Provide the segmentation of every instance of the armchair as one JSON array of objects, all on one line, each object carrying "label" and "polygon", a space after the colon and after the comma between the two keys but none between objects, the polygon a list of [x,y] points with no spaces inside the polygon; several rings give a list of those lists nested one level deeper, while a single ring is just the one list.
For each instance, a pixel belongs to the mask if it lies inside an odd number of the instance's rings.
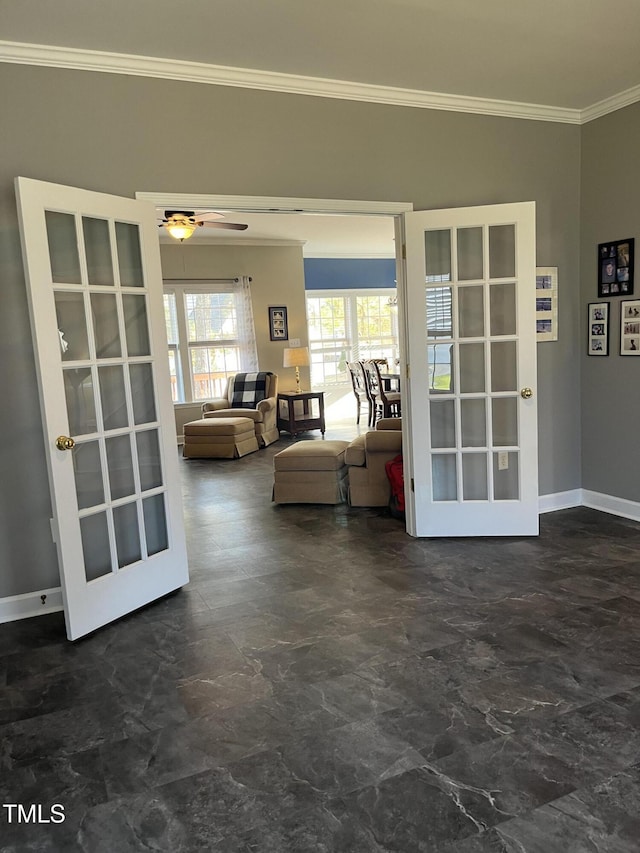
[{"label": "armchair", "polygon": [[400,418],[387,418],[378,420],[374,429],[359,436],[349,444],[345,452],[345,463],[348,467],[349,495],[349,503],[353,506],[373,507],[378,506],[388,506],[391,495],[391,488],[384,464],[402,452],[402,422]]},{"label": "armchair", "polygon": [[271,373],[265,373],[265,398],[260,400],[256,403],[247,402],[240,404],[236,401],[239,397],[236,380],[247,374],[237,374],[228,378],[224,397],[218,398],[205,402],[202,407],[203,418],[220,418],[243,417],[252,419],[254,423],[255,433],[259,446],[265,447],[279,439],[279,432],[277,425],[277,410],[276,401],[277,397],[278,375]]}]

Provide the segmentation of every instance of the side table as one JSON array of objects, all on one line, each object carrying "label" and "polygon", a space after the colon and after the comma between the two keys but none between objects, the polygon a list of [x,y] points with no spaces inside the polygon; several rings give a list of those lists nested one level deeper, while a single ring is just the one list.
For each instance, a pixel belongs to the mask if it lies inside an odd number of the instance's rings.
[{"label": "side table", "polygon": [[320,429],[324,437],[325,431],[324,404],[324,391],[319,391],[278,393],[277,398],[277,424],[278,430],[285,430],[294,436],[301,432],[314,429]]}]

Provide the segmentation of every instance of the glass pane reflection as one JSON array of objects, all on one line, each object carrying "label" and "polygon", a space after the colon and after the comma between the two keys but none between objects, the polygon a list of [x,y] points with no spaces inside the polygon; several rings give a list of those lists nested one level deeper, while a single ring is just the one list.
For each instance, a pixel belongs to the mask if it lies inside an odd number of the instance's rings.
[{"label": "glass pane reflection", "polygon": [[141,489],[145,491],[162,485],[162,475],[161,460],[158,434],[158,430],[146,430],[136,434],[137,447]]},{"label": "glass pane reflection", "polygon": [[487,500],[488,496],[487,467],[487,458],[485,453],[466,453],[462,455],[463,500]]},{"label": "glass pane reflection", "polygon": [[75,217],[71,214],[46,210],[45,215],[49,252],[53,283],[59,283],[82,284],[75,223]]},{"label": "glass pane reflection", "polygon": [[102,471],[102,466],[98,441],[89,441],[75,446],[72,452],[77,500],[79,510],[99,505],[104,503],[104,493]]},{"label": "glass pane reflection", "polygon": [[449,229],[444,230],[432,231],[425,231],[425,254],[426,276],[426,281],[451,281],[451,233]]},{"label": "glass pane reflection", "polygon": [[128,426],[128,415],[126,402],[123,367],[119,365],[105,366],[98,368],[103,421],[103,428],[107,430],[116,429]]},{"label": "glass pane reflection", "polygon": [[519,492],[518,452],[508,452],[507,457],[507,467],[500,470],[499,461],[500,454],[496,453],[493,454],[494,500],[519,500]]},{"label": "glass pane reflection", "polygon": [[484,334],[484,288],[481,286],[467,286],[458,288],[458,313],[459,331],[460,337],[482,337]]},{"label": "glass pane reflection", "polygon": [[109,225],[107,220],[84,216],[82,220],[88,276],[88,281],[90,285],[110,286],[114,284]]},{"label": "glass pane reflection", "polygon": [[156,413],[153,380],[153,369],[151,363],[129,364],[134,420],[135,425],[156,421]]},{"label": "glass pane reflection", "polygon": [[434,501],[455,501],[457,497],[456,464],[456,458],[455,454],[439,454],[432,457],[432,471],[433,497]]},{"label": "glass pane reflection", "polygon": [[429,389],[444,392],[453,390],[453,344],[427,345]]},{"label": "glass pane reflection", "polygon": [[75,436],[96,432],[97,426],[93,376],[91,368],[64,368],[63,375],[66,403],[70,435]]},{"label": "glass pane reflection", "polygon": [[515,225],[509,224],[507,225],[497,225],[489,227],[489,244],[490,278],[505,278],[515,276]]},{"label": "glass pane reflection", "polygon": [[136,501],[114,508],[113,513],[118,563],[120,568],[140,560],[142,555],[140,541],[137,508]]},{"label": "glass pane reflection", "polygon": [[426,289],[426,302],[427,332],[429,338],[451,338],[453,331],[452,325],[453,321],[452,316],[452,291],[451,287],[430,287]]},{"label": "glass pane reflection", "polygon": [[91,303],[97,358],[112,358],[121,356],[121,347],[115,294],[91,293]]},{"label": "glass pane reflection", "polygon": [[132,357],[150,355],[150,346],[147,320],[146,299],[145,295],[123,295],[123,307],[128,355]]},{"label": "glass pane reflection", "polygon": [[143,278],[142,263],[140,246],[139,225],[130,223],[116,222],[115,225],[120,283],[122,287],[142,287],[144,283]]},{"label": "glass pane reflection", "polygon": [[131,495],[135,493],[135,486],[133,470],[130,436],[126,434],[107,438],[105,442],[106,446],[107,459],[111,499],[116,500]]},{"label": "glass pane reflection", "polygon": [[483,278],[483,241],[482,226],[463,228],[457,230],[457,245],[458,281],[478,280]]},{"label": "glass pane reflection", "polygon": [[456,443],[455,428],[455,400],[447,400],[439,401],[433,400],[430,405],[431,448],[450,448],[455,447]]},{"label": "glass pane reflection", "polygon": [[61,356],[63,361],[85,360],[89,358],[89,349],[84,300],[84,295],[80,292],[56,291],[54,295],[58,331],[60,336]]},{"label": "glass pane reflection", "polygon": [[148,556],[150,556],[168,549],[168,535],[164,499],[164,495],[161,494],[143,499],[143,514],[144,518],[147,552]]},{"label": "glass pane reflection", "polygon": [[485,391],[485,370],[484,343],[480,342],[474,343],[459,344],[460,370],[460,387],[461,393],[477,393]]},{"label": "glass pane reflection", "polygon": [[106,513],[102,512],[95,515],[88,516],[80,519],[81,536],[84,558],[86,580],[91,581],[112,572],[109,538]]}]

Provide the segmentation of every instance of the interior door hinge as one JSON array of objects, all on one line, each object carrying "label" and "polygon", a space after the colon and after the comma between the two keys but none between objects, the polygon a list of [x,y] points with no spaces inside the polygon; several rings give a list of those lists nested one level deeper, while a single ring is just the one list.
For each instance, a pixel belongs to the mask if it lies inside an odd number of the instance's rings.
[{"label": "interior door hinge", "polygon": [[402,259],[405,260],[406,260],[407,255],[406,254],[406,245],[404,242],[402,245]]},{"label": "interior door hinge", "polygon": [[415,492],[415,481],[413,477],[412,476],[410,481],[411,483],[411,491],[414,492]]},{"label": "interior door hinge", "polygon": [[406,365],[406,379],[409,380],[410,378],[410,366],[408,362]]}]

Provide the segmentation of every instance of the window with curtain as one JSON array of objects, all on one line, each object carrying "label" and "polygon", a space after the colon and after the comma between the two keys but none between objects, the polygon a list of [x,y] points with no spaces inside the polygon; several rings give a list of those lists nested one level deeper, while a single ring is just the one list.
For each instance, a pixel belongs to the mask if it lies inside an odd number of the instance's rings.
[{"label": "window with curtain", "polygon": [[309,291],[306,295],[307,317],[311,358],[311,385],[316,388],[350,383],[347,367],[347,362],[372,358],[386,358],[391,368],[398,356],[397,310],[395,302],[396,291],[392,289]]},{"label": "window with curtain", "polygon": [[228,376],[240,371],[252,372],[258,369],[257,353],[248,276],[243,278],[209,281],[165,282],[164,303],[173,401],[177,403],[195,402],[221,396],[224,392]]}]

